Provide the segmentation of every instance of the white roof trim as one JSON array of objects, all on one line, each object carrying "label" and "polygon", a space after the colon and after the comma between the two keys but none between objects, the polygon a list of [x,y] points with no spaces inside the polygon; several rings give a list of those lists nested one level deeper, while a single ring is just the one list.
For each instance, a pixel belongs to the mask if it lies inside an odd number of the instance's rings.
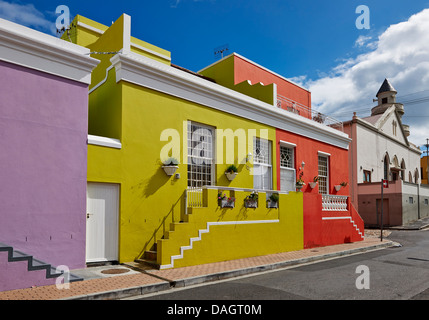
[{"label": "white roof trim", "polygon": [[89,49],[74,44],[35,30],[26,27],[0,18],[0,60],[54,75],[88,84],[91,82],[91,72],[99,62],[99,60],[89,57]]},{"label": "white roof trim", "polygon": [[121,149],[122,147],[121,141],[116,139],[104,137],[92,135],[88,135],[88,144],[91,145],[95,145],[113,148],[117,149]]},{"label": "white roof trim", "polygon": [[333,145],[347,150],[351,139],[344,133],[306,118],[287,111],[214,83],[146,57],[131,52],[127,54],[118,54],[110,59],[116,71],[116,82],[125,81],[171,95],[202,105],[238,116],[260,123]]}]

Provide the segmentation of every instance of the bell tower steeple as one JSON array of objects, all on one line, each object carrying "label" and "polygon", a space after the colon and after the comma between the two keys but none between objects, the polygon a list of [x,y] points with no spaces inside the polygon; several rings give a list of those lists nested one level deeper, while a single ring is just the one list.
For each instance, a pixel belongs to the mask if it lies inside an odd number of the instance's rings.
[{"label": "bell tower steeple", "polygon": [[378,92],[376,96],[378,98],[374,101],[378,101],[378,105],[371,110],[371,116],[384,113],[387,109],[395,104],[397,113],[401,119],[404,113],[404,109],[403,104],[396,102],[396,96],[397,92],[390,82],[386,79],[385,79]]}]

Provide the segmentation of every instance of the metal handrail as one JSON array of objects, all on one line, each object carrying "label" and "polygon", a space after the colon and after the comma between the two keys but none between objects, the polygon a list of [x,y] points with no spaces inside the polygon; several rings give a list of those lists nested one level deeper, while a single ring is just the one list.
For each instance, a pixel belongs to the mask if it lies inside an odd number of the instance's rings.
[{"label": "metal handrail", "polygon": [[293,100],[288,98],[281,95],[277,95],[277,107],[304,117],[333,128],[343,132],[343,123],[340,121],[329,116],[323,114],[317,111],[312,110],[312,108],[308,107]]}]

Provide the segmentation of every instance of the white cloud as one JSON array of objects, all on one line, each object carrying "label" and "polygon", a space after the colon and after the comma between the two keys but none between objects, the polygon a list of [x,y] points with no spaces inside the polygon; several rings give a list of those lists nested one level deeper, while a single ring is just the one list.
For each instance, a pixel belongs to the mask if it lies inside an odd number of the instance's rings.
[{"label": "white cloud", "polygon": [[[354,58],[346,60],[332,69],[329,75],[315,80],[308,79],[302,84],[312,92],[312,99],[314,108],[324,113],[335,116],[347,114],[346,118],[336,117],[342,120],[351,119],[353,111],[367,109],[367,114],[357,114],[361,116],[367,116],[372,105],[372,100],[375,96],[384,79],[388,78],[398,92],[398,100],[403,95],[429,89],[429,9],[426,9],[410,17],[407,21],[390,26],[375,41],[369,37],[361,36],[355,41],[355,47],[365,47],[371,50],[361,54]],[[429,108],[423,105],[414,104],[409,106],[405,105],[405,113],[404,122],[410,125],[411,134],[410,140],[417,144],[423,143],[422,139],[429,137],[429,126],[423,124],[429,122]],[[407,114],[414,116],[407,118]]]},{"label": "white cloud", "polygon": [[25,4],[11,3],[1,0],[0,1],[0,18],[1,18],[20,24],[28,27],[32,27],[38,30],[43,31],[55,32],[55,20],[53,21],[48,20],[43,13],[37,10],[33,4]]},{"label": "white cloud", "polygon": [[368,45],[367,42],[373,38],[370,36],[366,36],[360,35],[362,36],[359,36],[357,40],[355,42],[355,46],[358,47],[362,47]]}]

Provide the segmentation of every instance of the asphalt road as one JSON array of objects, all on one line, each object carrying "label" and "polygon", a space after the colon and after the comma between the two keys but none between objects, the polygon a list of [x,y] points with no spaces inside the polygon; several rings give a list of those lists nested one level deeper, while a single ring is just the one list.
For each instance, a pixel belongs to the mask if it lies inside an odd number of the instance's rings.
[{"label": "asphalt road", "polygon": [[226,300],[230,301],[247,300],[391,300],[422,300],[429,299],[429,230],[420,231],[393,231],[388,239],[401,243],[401,247],[389,248],[292,268],[229,280],[205,284],[187,288],[176,288],[166,292],[140,297],[141,300],[211,300]]}]

